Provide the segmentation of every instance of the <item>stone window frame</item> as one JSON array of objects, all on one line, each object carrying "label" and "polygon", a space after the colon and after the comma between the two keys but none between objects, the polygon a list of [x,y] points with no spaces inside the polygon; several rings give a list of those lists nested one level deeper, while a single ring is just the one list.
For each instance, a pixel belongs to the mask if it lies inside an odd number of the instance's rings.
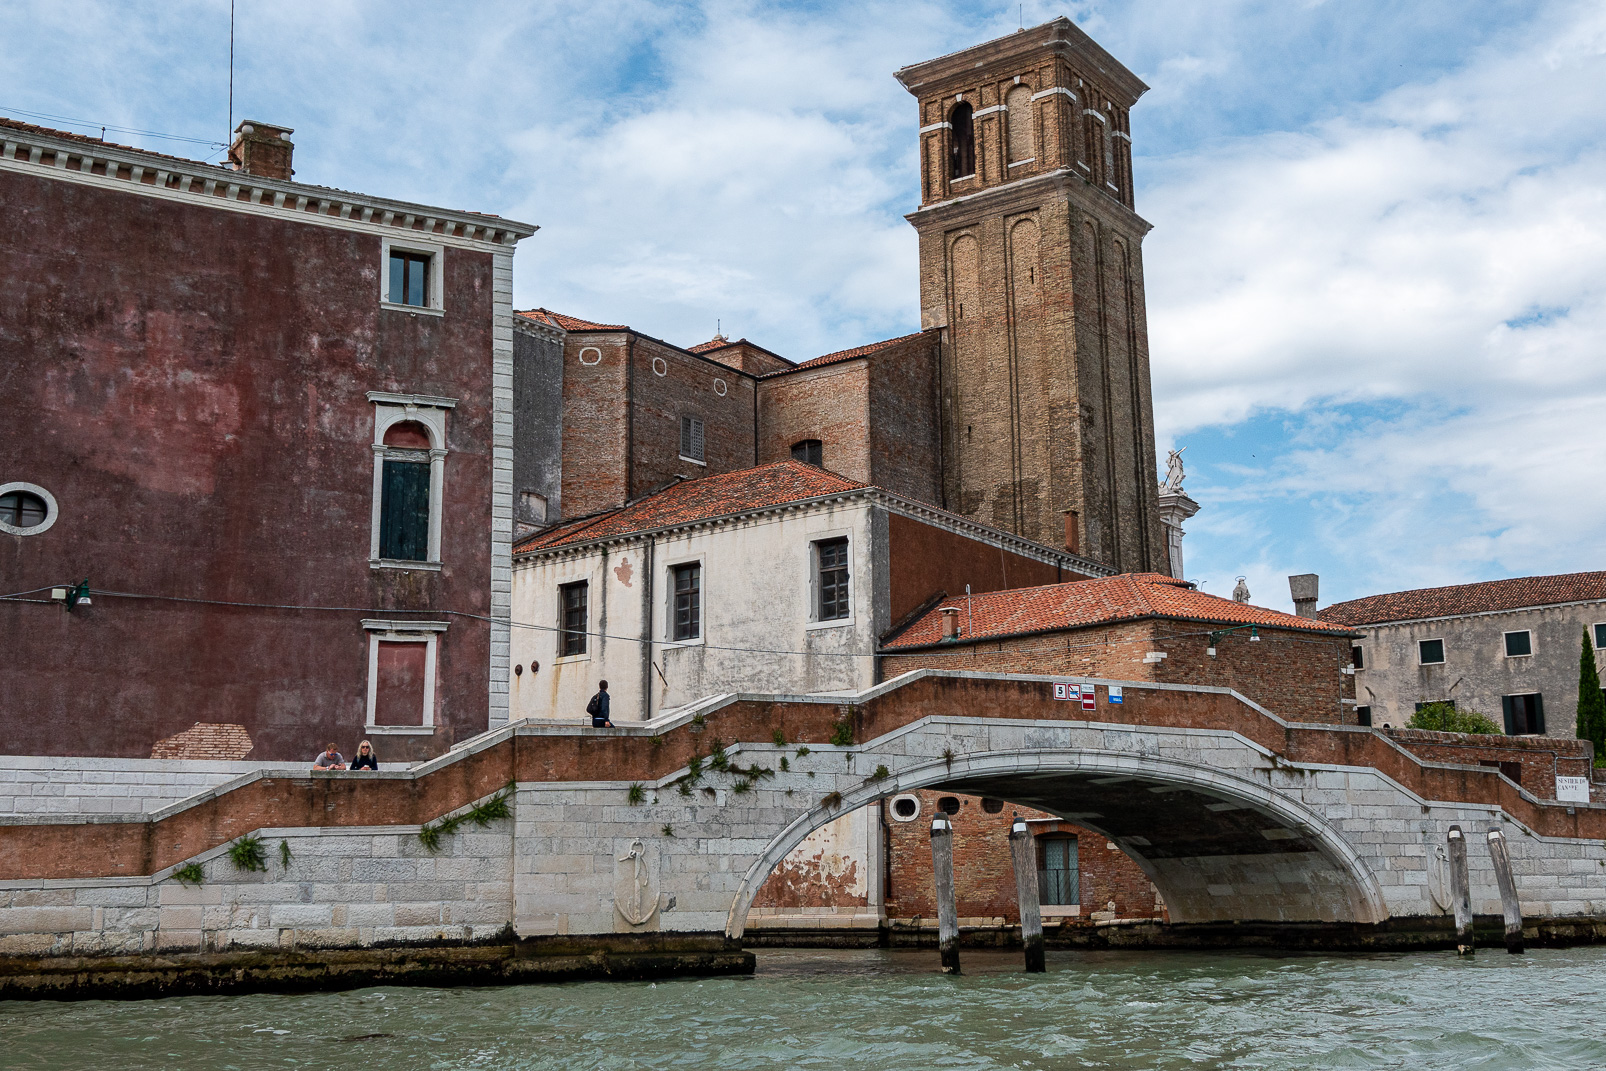
[{"label": "stone window frame", "polygon": [[[1534,657],[1532,629],[1521,629],[1503,632],[1502,644],[1504,658],[1511,658]],[[1510,637],[1520,634],[1526,634],[1528,638],[1528,652],[1513,654],[1510,649]]]},{"label": "stone window frame", "polygon": [[42,523],[29,527],[18,527],[0,520],[0,532],[16,536],[30,536],[39,535],[50,529],[59,517],[59,505],[53,495],[43,487],[29,482],[22,481],[0,482],[0,495],[13,492],[26,492],[39,498],[46,504],[46,515]]},{"label": "stone window frame", "polygon": [[[444,316],[444,270],[445,248],[443,244],[384,236],[381,240],[380,280],[379,303],[382,309],[410,313],[417,315]],[[429,257],[428,284],[426,291],[426,304],[422,306],[394,303],[389,300],[391,252],[398,251]]]},{"label": "stone window frame", "polygon": [[[1418,666],[1441,665],[1447,664],[1447,652],[1444,639],[1440,637],[1431,637],[1417,640],[1418,652]],[[1424,661],[1424,644],[1435,642],[1440,643],[1440,659],[1435,662]]]},{"label": "stone window frame", "polygon": [[[367,665],[366,706],[364,731],[366,735],[433,735],[436,729],[435,712],[437,688],[438,637],[449,628],[449,622],[376,619],[364,619],[361,624],[368,635],[369,651]],[[380,643],[421,643],[425,645],[424,701],[421,725],[389,725],[376,723],[378,656]]]},{"label": "stone window frame", "polygon": [[[706,561],[706,551],[665,558],[663,563],[662,582],[664,594],[662,601],[662,626],[657,630],[661,637],[660,644],[666,650],[706,645],[709,618],[708,583],[709,573]],[[676,567],[696,564],[699,568],[699,611],[698,634],[695,638],[673,639],[675,597],[674,580]]]},{"label": "stone window frame", "polygon": [[[888,816],[894,821],[902,823],[914,822],[919,818],[923,810],[920,798],[915,793],[900,793],[887,801]],[[914,809],[907,817],[898,813],[897,805],[901,802],[912,802]]]},{"label": "stone window frame", "polygon": [[1606,650],[1606,642],[1602,642],[1606,637],[1606,622],[1597,622],[1591,624],[1591,629],[1592,643],[1594,650],[1599,651]]},{"label": "stone window frame", "polygon": [[[857,542],[854,529],[845,527],[809,533],[808,556],[808,602],[806,631],[831,628],[850,627],[856,624],[859,592],[855,553]],[[819,618],[820,599],[819,545],[838,539],[846,539],[849,575],[848,616],[840,618],[824,619]]]},{"label": "stone window frame", "polygon": [[[458,399],[371,391],[366,396],[374,410],[373,474],[369,565],[373,569],[441,570],[442,519],[444,491],[444,462],[448,453],[446,415],[457,403]],[[384,462],[394,449],[384,444],[384,437],[392,425],[413,421],[424,427],[431,438],[428,541],[427,558],[422,561],[400,561],[380,558],[381,516]],[[416,457],[418,450],[396,451],[397,458],[404,452],[409,459]]]},{"label": "stone window frame", "polygon": [[[591,660],[593,647],[590,627],[593,611],[594,601],[591,597],[593,576],[588,573],[560,576],[552,589],[554,596],[554,652],[553,665]],[[582,651],[564,654],[564,640],[569,633],[565,621],[564,591],[573,585],[584,585],[586,597],[584,627],[582,631]]]}]

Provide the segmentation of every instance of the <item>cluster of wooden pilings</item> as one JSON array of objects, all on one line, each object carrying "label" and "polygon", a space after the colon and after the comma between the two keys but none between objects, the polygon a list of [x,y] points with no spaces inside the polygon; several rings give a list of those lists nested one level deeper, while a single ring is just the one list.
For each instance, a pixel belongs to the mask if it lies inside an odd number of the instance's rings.
[{"label": "cluster of wooden pilings", "polygon": [[[1461,955],[1472,955],[1474,951],[1472,908],[1466,839],[1459,825],[1451,825],[1448,834],[1448,851],[1452,905],[1456,928],[1457,952]],[[1524,952],[1522,918],[1508,848],[1502,830],[1495,828],[1489,830],[1487,835],[1489,850],[1501,897],[1505,945],[1508,953],[1517,954]]]}]

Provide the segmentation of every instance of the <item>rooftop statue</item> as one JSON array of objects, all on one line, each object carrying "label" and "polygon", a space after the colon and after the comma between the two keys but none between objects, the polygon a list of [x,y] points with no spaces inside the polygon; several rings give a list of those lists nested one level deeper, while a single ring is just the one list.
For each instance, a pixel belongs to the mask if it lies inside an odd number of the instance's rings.
[{"label": "rooftop statue", "polygon": [[1167,469],[1167,475],[1161,486],[1161,493],[1184,494],[1183,481],[1185,477],[1184,468],[1181,455],[1187,448],[1168,450]]}]

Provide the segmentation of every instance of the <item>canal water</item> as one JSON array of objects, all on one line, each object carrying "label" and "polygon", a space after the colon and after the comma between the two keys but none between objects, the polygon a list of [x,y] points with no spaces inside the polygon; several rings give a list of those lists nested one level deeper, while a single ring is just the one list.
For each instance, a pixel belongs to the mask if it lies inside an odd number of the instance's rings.
[{"label": "canal water", "polygon": [[344,1068],[423,1069],[870,1068],[878,1071],[1017,1068],[1208,1069],[1593,1069],[1606,1068],[1606,949],[1536,950],[1518,958],[1487,949],[1468,962],[1447,953],[1353,956],[1174,953],[1050,953],[1047,976],[1022,975],[1015,954],[968,952],[963,977],[940,976],[934,953],[890,951],[761,951],[754,977],[644,983],[442,989],[380,988],[333,994],[182,998],[139,1002],[0,1002],[0,1066],[12,1071]]}]

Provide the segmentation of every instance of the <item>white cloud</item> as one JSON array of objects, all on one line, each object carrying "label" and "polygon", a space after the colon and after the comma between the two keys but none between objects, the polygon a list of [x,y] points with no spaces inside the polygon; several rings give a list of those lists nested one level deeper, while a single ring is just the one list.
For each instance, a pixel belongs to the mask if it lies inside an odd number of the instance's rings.
[{"label": "white cloud", "polygon": [[1280,539],[1276,504],[1301,501],[1312,527],[1290,542],[1344,570],[1347,594],[1495,575],[1597,567],[1606,524],[1606,497],[1592,487],[1605,443],[1606,354],[1606,12],[1593,5],[1556,5],[1520,36],[1475,54],[1462,69],[1422,85],[1405,87],[1305,131],[1244,138],[1168,161],[1141,208],[1158,225],[1146,248],[1157,419],[1163,435],[1177,439],[1278,409],[1301,419],[1384,404],[1393,418],[1332,423],[1304,446],[1295,433],[1249,475],[1216,474],[1214,509],[1263,509],[1251,532],[1213,532],[1205,514],[1191,526],[1205,535],[1192,558],[1208,569],[1263,559],[1262,543]]}]

